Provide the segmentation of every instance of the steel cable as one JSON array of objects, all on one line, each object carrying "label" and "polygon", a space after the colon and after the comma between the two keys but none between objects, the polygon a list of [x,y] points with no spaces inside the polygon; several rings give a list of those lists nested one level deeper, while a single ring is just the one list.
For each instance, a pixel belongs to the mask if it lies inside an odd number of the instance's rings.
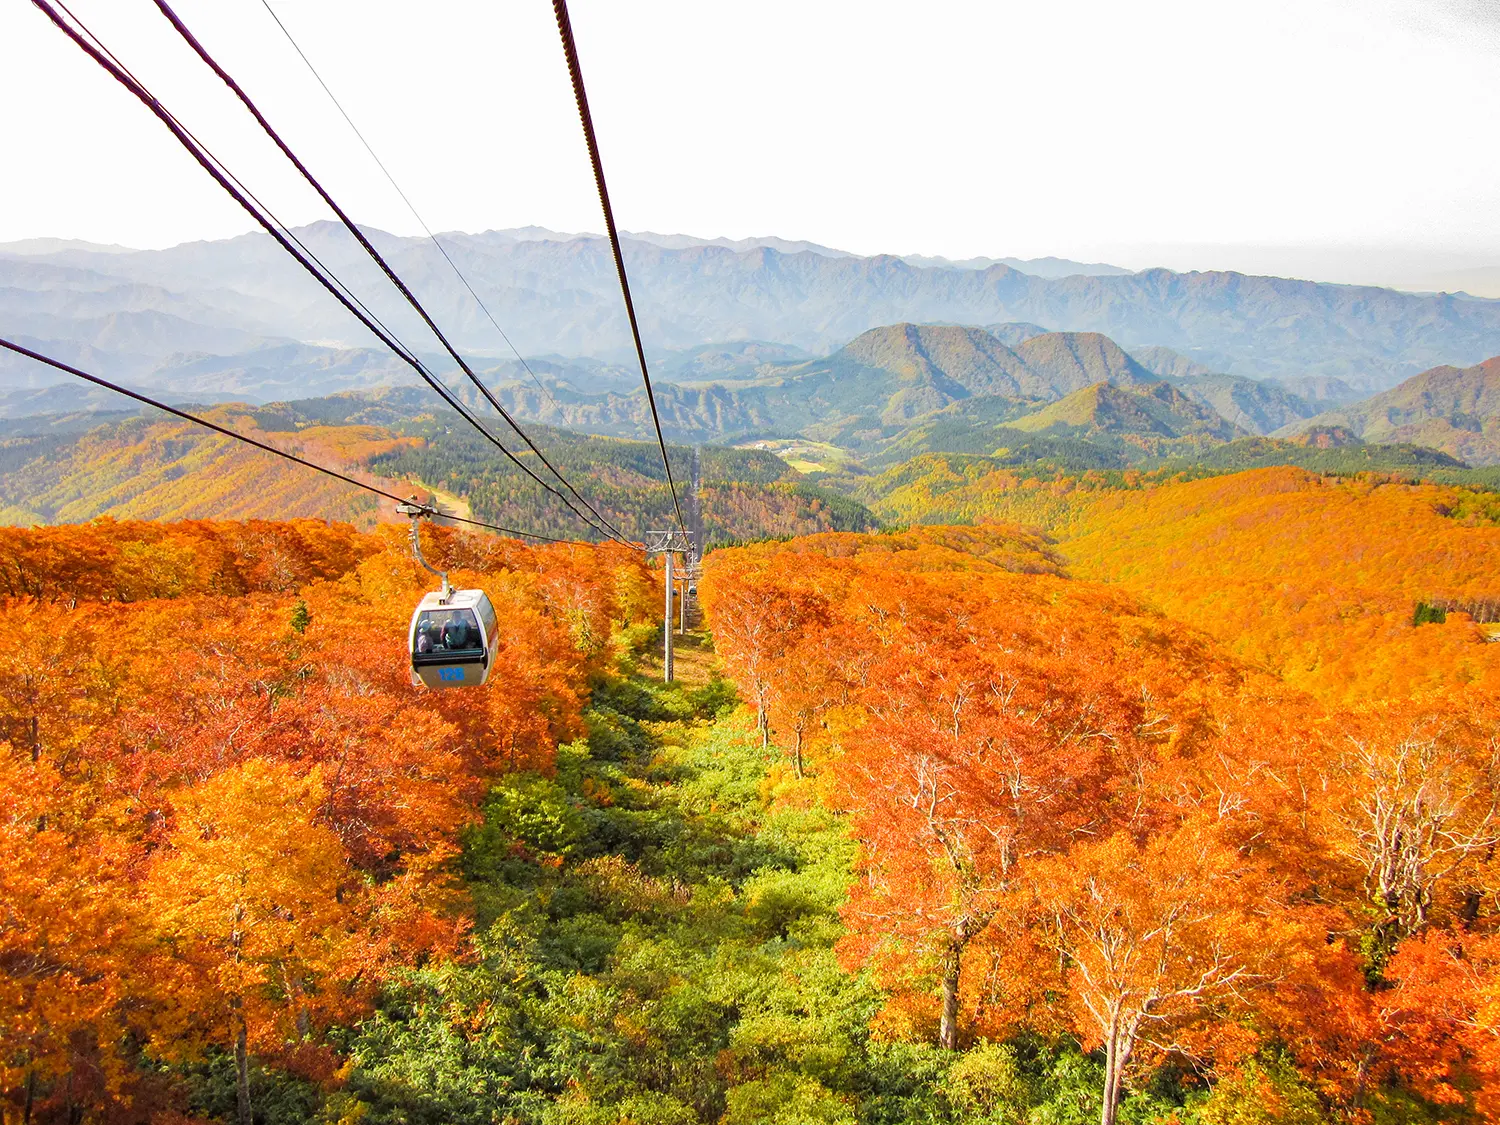
[{"label": "steel cable", "polygon": [[153,0],[159,10],[189,46],[237,97],[265,133],[330,209],[421,318],[457,365],[496,411],[563,486],[616,538],[623,540],[624,536],[582,496],[574,486],[559,472],[476,374],[438,326],[430,314],[364,233],[311,172],[276,130],[241,86],[206,49],[165,0]]},{"label": "steel cable", "polygon": [[[338,278],[309,251],[305,255],[298,251],[304,244],[249,193],[215,155],[201,142],[136,78],[62,2],[58,4],[79,27],[74,29],[47,0],[32,0],[57,27],[151,111],[216,182],[295,260],[403,361],[407,362],[442,399],[533,481],[560,501],[585,523],[609,537],[625,543],[624,537],[597,526],[563,495],[524,464],[476,419],[461,402],[426,368],[425,364],[353,296]],[[317,261],[318,269],[307,258]]]},{"label": "steel cable", "polygon": [[679,527],[683,535],[687,535],[686,527],[678,497],[651,382],[622,252],[621,244],[609,196],[566,1],[553,0],[554,12],[568,65],[574,93],[598,191],[627,314]]},{"label": "steel cable", "polygon": [[560,413],[561,406],[533,370],[454,260],[445,248],[314,65],[285,24],[275,12],[269,0],[261,0],[263,6],[284,36],[346,122],[356,137],[432,242],[446,260],[460,281],[539,389]]}]

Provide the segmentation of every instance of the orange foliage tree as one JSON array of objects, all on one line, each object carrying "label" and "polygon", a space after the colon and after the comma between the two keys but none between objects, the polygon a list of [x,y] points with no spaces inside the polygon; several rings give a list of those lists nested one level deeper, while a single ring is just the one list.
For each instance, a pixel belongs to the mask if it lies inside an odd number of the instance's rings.
[{"label": "orange foliage tree", "polygon": [[1478,712],[1456,713],[1448,707],[1391,703],[1346,717],[1332,760],[1329,810],[1332,846],[1362,872],[1368,907],[1384,948],[1424,928],[1435,916],[1474,921],[1482,900],[1487,865],[1500,841],[1500,725]]},{"label": "orange foliage tree", "polygon": [[1404,941],[1386,969],[1395,986],[1380,997],[1394,1068],[1421,1094],[1440,1105],[1462,1106],[1467,1102],[1487,1120],[1500,1119],[1500,934],[1435,929]]},{"label": "orange foliage tree", "polygon": [[1143,845],[1123,831],[1103,841],[1080,843],[1066,854],[1035,866],[1031,875],[1050,944],[1066,959],[1070,1001],[1084,1046],[1102,1046],[1104,1057],[1102,1125],[1115,1123],[1125,1071],[1142,1037],[1187,1021],[1209,1005],[1245,1000],[1246,994],[1286,975],[1299,946],[1315,950],[1323,933],[1302,927],[1261,884],[1264,874],[1208,822],[1193,819],[1175,829],[1151,835]]},{"label": "orange foliage tree", "polygon": [[316,821],[326,797],[319,770],[299,776],[282,764],[251,759],[173,796],[175,829],[153,861],[142,892],[161,955],[165,1005],[152,1041],[162,1056],[170,1058],[204,1038],[216,1038],[234,1052],[238,1125],[250,1125],[249,1048],[273,1049],[311,1034],[313,1014],[347,1000],[347,976],[339,971],[348,945],[362,941],[359,919],[364,903],[352,882],[339,836]]},{"label": "orange foliage tree", "polygon": [[121,1089],[122,1063],[107,1049],[124,1031],[121,1009],[131,980],[140,916],[127,887],[123,842],[94,822],[51,767],[0,743],[0,1086],[20,1120],[38,1120],[46,1104],[66,1100],[51,1095],[60,1080],[77,1078],[103,1096]]},{"label": "orange foliage tree", "polygon": [[1098,831],[1115,818],[1110,781],[1131,756],[1120,747],[1143,721],[1132,701],[1085,659],[1069,659],[1044,642],[1033,600],[1017,596],[1020,584],[993,582],[989,597],[972,581],[874,579],[859,584],[858,599],[881,646],[858,696],[870,719],[845,737],[847,752],[832,763],[835,781],[860,833],[866,877],[857,883],[844,914],[852,929],[843,949],[850,959],[895,965],[912,956],[937,967],[941,996],[938,1039],[946,1047],[957,1047],[960,992],[965,955],[1008,903],[1023,861],[1060,850],[1079,833]]}]

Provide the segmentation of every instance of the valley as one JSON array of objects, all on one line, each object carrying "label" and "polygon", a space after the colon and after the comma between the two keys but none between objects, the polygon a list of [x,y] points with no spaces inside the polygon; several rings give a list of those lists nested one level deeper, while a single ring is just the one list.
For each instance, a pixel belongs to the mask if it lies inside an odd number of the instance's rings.
[{"label": "valley", "polygon": [[[392,503],[183,422],[138,415],[58,433],[50,415],[39,425],[13,424],[14,435],[0,439],[0,521],[14,524],[80,522],[96,519],[289,518],[312,515],[349,521],[363,527],[398,519]],[[594,531],[469,429],[450,411],[434,412],[409,389],[370,397],[350,395],[261,407],[223,406],[205,412],[209,420],[400,495],[438,495],[448,512],[557,537],[594,537]],[[767,451],[705,447],[698,502],[708,543],[730,542],[765,534],[796,535],[820,530],[870,530],[878,521],[859,502],[810,481]],[[589,495],[605,516],[636,537],[672,522],[673,506],[657,449],[645,443],[537,428],[535,438],[562,472],[590,481]],[[672,453],[678,464],[690,463],[693,450],[677,446]],[[545,472],[534,454],[522,458],[533,472]]]}]

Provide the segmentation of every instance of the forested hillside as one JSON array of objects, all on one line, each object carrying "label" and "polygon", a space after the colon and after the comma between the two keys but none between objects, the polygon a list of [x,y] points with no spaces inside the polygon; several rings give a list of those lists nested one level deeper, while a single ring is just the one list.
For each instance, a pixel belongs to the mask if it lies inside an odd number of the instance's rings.
[{"label": "forested hillside", "polygon": [[1100,382],[1081,389],[1040,410],[1009,422],[1008,427],[1025,433],[1052,432],[1092,435],[1103,434],[1148,439],[1202,438],[1224,442],[1243,435],[1243,431],[1224,419],[1219,413],[1166,384],[1157,384],[1135,391]]},{"label": "forested hillside", "polygon": [[[1500,531],[1456,521],[1439,537],[1431,492],[1358,489],[1282,471],[1116,498],[1095,535],[1052,548],[1011,528],[934,528],[892,537],[823,536],[714,554],[704,586],[719,652],[759,716],[762,734],[846,816],[858,847],[837,950],[845,971],[868,973],[881,987],[880,1033],[966,1052],[956,1071],[986,1067],[989,1088],[966,1121],[1494,1121],[1500,1109],[1497,838],[1500,645],[1487,644],[1466,614],[1438,626],[1389,608],[1426,583],[1447,581],[1471,597],[1500,562]],[[1091,1054],[1077,1073],[1095,1089],[1059,1107],[1060,1076],[1036,1074],[1057,1042],[1078,1043]],[[1073,550],[1144,594],[1066,576],[1060,567]],[[1156,599],[1265,660],[1241,664],[1204,633],[1149,608]],[[1241,590],[1259,576],[1286,594],[1257,619]],[[1319,563],[1331,571],[1335,605],[1313,606],[1312,572]],[[1276,620],[1320,648],[1275,647]],[[1142,521],[1137,495],[1149,495],[1161,530]],[[1394,544],[1391,525],[1411,522],[1409,541]]]},{"label": "forested hillside", "polygon": [[636,552],[617,546],[542,546],[440,529],[426,531],[427,556],[496,601],[502,647],[485,688],[433,693],[408,686],[406,616],[426,585],[395,526],[369,533],[321,522],[93,523],[0,532],[0,607],[11,643],[0,673],[0,1096],[8,1121],[164,1125],[338,1123],[1047,1125],[1092,1121],[1182,1125],[1500,1122],[1497,984],[1500,644],[1485,643],[1500,541],[1494,494],[1277,469],[1186,481],[1122,475],[1014,486],[1053,534],[1011,524],[814,535],[711,552],[702,586],[708,633],[681,638],[677,686],[659,687],[659,579]]},{"label": "forested hillside", "polygon": [[1330,480],[1292,469],[1278,469],[1099,497],[1060,547],[1080,574],[1107,580],[1225,642],[1237,655],[1274,670],[1299,687],[1335,699],[1418,695],[1454,684],[1482,693],[1499,693],[1500,646],[1485,645],[1474,624],[1457,613],[1444,622],[1413,628],[1419,605],[1431,602],[1481,606],[1500,600],[1495,562],[1500,555],[1500,504],[1496,495],[1428,485]]},{"label": "forested hillside", "polygon": [[[77,522],[104,516],[126,519],[337,516],[371,526],[379,518],[395,518],[390,503],[181,421],[152,413],[97,425],[54,427],[34,419],[24,433],[0,441],[0,523]],[[413,391],[372,397],[343,396],[262,407],[226,406],[203,411],[216,423],[401,495],[436,492],[444,511],[564,539],[594,535],[585,523],[450,412],[434,412]],[[771,453],[756,450],[671,448],[680,494],[695,488],[707,542],[725,542],[762,536],[873,528],[876,520],[859,502],[808,482]],[[672,522],[674,510],[656,445],[537,427],[529,431],[546,456],[621,530],[636,537]],[[533,474],[551,478],[541,462],[495,420],[492,431],[504,435]]]},{"label": "forested hillside", "polygon": [[[1492,566],[1500,545],[1500,498],[1491,479],[1483,486],[1418,482],[1401,474],[1357,473],[1332,477],[1290,467],[1227,474],[1200,468],[1197,480],[1180,471],[1025,475],[983,458],[929,458],[889,471],[868,487],[885,495],[879,508],[886,517],[928,523],[1010,521],[1043,529],[1076,574],[1118,584],[1157,608],[1214,636],[1241,658],[1271,670],[1303,689],[1339,698],[1358,691],[1417,693],[1436,680],[1486,683],[1497,652],[1478,646],[1474,625],[1452,623],[1424,630],[1409,629],[1420,605],[1500,606],[1500,586]],[[1460,482],[1473,474],[1449,470]]]},{"label": "forested hillside", "polygon": [[1109,491],[1147,489],[1179,481],[1232,475],[1252,468],[1296,467],[1342,479],[1371,474],[1377,479],[1430,482],[1489,493],[1500,489],[1500,473],[1493,468],[1469,469],[1447,455],[1423,447],[1350,444],[1337,441],[1323,446],[1314,440],[1248,438],[1217,446],[1198,446],[1186,455],[1152,459],[1158,468],[1135,468],[1095,434],[1083,440],[1063,434],[1011,432],[1014,444],[987,454],[923,454],[872,465],[873,472],[861,476],[830,469],[824,479],[867,503],[879,517],[891,525],[965,523],[996,519],[1034,525],[1062,535],[1095,497]]},{"label": "forested hillside", "polygon": [[[0,523],[79,522],[103,516],[128,519],[329,517],[372,522],[377,502],[370,494],[287,463],[185,421],[165,418],[154,412],[152,417],[133,417],[68,434],[29,434],[0,441]],[[370,458],[420,440],[372,426],[307,426],[299,431],[270,416],[242,407],[224,407],[204,412],[214,422],[330,467],[358,469]]]},{"label": "forested hillside", "polygon": [[[797,535],[822,530],[864,530],[876,527],[876,519],[858,502],[804,481],[780,459],[768,452],[705,447],[699,452],[697,496],[707,543],[720,543],[756,537]],[[371,470],[399,477],[410,477],[463,498],[476,519],[562,535],[578,535],[578,527],[554,497],[547,496],[517,468],[496,458],[481,438],[471,432],[458,431],[436,435],[421,448],[401,448],[370,459]],[[667,528],[674,522],[674,509],[659,449],[654,444],[542,430],[538,439],[550,461],[570,479],[586,482],[587,498],[629,536],[640,538],[647,530]],[[693,487],[694,450],[673,445],[669,450],[680,491]],[[542,467],[530,456],[525,461],[535,472]]]},{"label": "forested hillside", "polygon": [[1445,366],[1426,371],[1381,394],[1318,417],[1305,425],[1341,425],[1365,440],[1375,442],[1413,442],[1436,448],[1476,465],[1500,465],[1500,356],[1466,369]]}]

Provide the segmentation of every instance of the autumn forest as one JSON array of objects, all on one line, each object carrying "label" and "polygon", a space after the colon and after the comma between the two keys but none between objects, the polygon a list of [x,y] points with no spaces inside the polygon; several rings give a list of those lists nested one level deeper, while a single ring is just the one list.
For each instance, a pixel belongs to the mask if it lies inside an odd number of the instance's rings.
[{"label": "autumn forest", "polygon": [[427,556],[490,594],[502,625],[496,671],[483,690],[432,693],[408,685],[404,628],[427,580],[392,524],[367,532],[314,520],[84,524],[0,530],[0,592],[8,644],[0,661],[0,1106],[14,1123],[693,1123],[1360,1123],[1500,1121],[1500,644],[1492,644],[1500,526],[1485,494],[1370,475],[1336,478],[1285,468],[1150,483],[988,481],[978,522],[808,536],[710,551],[673,685],[660,684],[660,569],[622,545],[537,545],[440,527],[424,531]]}]

